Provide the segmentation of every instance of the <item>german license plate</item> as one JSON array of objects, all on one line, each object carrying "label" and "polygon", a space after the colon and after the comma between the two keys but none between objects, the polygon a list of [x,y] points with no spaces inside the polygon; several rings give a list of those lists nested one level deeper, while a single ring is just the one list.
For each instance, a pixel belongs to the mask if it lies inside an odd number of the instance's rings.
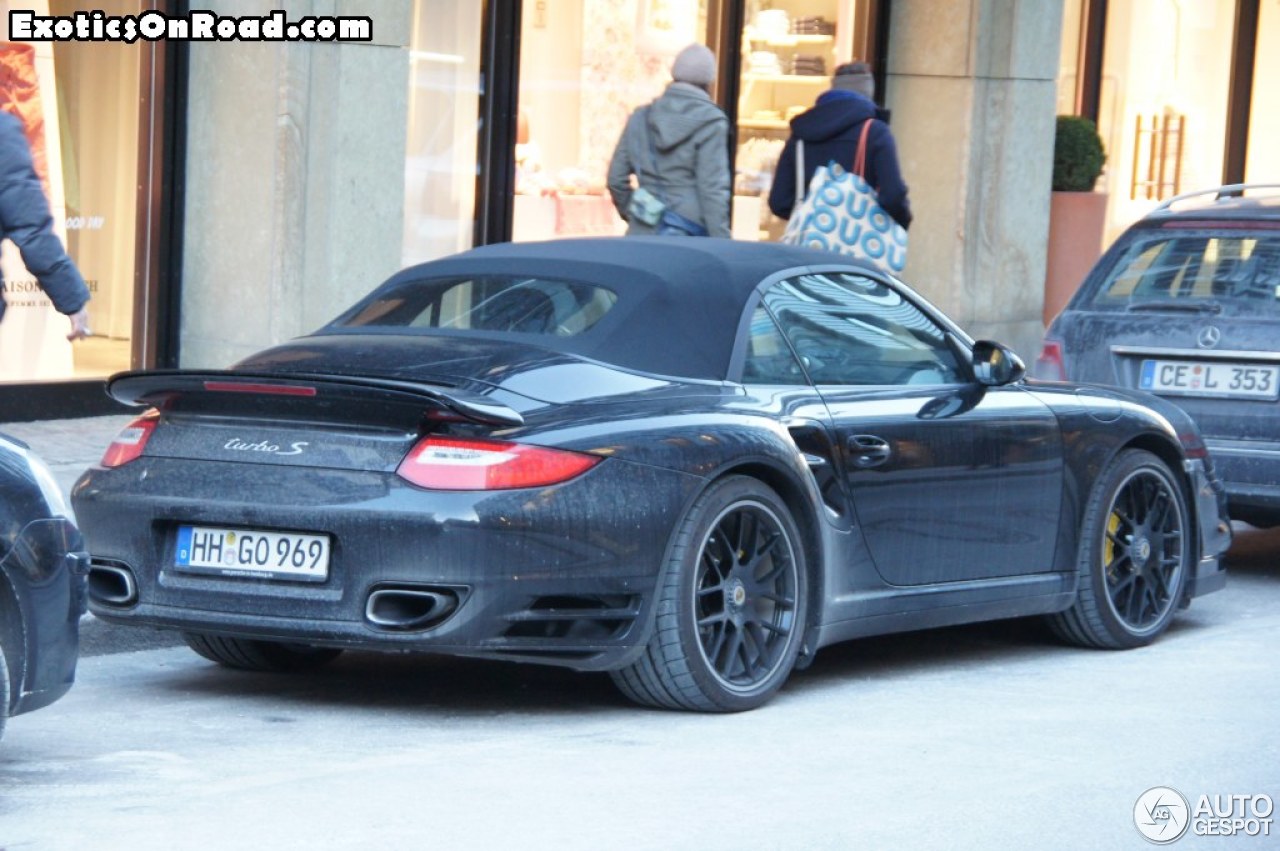
[{"label": "german license plate", "polygon": [[1257,365],[1222,362],[1154,360],[1144,360],[1140,376],[1139,389],[1166,394],[1273,400],[1280,398],[1280,365]]},{"label": "german license plate", "polygon": [[330,541],[327,535],[191,526],[178,527],[174,566],[181,571],[264,578],[278,578],[318,582],[327,579],[330,554]]}]

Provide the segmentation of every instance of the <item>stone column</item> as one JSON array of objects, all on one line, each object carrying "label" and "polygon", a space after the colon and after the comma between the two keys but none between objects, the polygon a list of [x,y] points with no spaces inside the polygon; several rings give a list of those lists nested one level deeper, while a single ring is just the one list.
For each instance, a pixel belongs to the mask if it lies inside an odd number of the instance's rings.
[{"label": "stone column", "polygon": [[1062,15],[1062,0],[892,0],[886,96],[914,214],[905,279],[976,337],[1004,341],[1030,362],[1037,355],[1043,333],[1042,314],[1055,117],[1055,93]]},{"label": "stone column", "polygon": [[373,18],[373,41],[333,43],[193,43],[190,51],[180,361],[183,368],[222,368],[262,348],[307,333],[332,318],[401,266],[411,4],[352,0],[311,0],[284,4],[251,0],[223,0],[199,5],[223,15],[264,15],[285,6],[290,23],[309,15],[365,15]]}]

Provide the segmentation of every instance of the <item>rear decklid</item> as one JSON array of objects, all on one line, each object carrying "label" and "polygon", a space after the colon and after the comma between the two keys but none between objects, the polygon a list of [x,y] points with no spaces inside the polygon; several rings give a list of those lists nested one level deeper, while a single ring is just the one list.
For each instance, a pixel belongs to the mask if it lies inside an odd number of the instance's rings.
[{"label": "rear decklid", "polygon": [[470,390],[424,382],[343,375],[290,374],[231,371],[156,370],[120,373],[108,381],[107,392],[123,404],[154,406],[160,412],[135,427],[143,430],[140,447],[147,456],[343,469],[393,471],[419,437],[448,423],[466,423],[481,433],[522,424],[523,416],[516,409],[529,401],[501,390],[487,396]]}]

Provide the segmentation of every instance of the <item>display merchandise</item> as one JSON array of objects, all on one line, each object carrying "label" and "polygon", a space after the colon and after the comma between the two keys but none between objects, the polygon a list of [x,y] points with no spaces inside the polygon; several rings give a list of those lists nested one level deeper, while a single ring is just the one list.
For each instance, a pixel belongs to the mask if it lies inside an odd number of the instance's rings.
[{"label": "display merchandise", "polygon": [[[854,59],[853,24],[859,0],[777,0],[748,4],[747,21],[743,34],[743,67],[738,108],[738,138],[734,192],[737,197],[768,196],[779,154],[788,135],[790,119],[812,107],[818,95],[830,87],[830,73],[840,63]],[[785,223],[773,216],[761,203],[757,239],[778,239]]]}]

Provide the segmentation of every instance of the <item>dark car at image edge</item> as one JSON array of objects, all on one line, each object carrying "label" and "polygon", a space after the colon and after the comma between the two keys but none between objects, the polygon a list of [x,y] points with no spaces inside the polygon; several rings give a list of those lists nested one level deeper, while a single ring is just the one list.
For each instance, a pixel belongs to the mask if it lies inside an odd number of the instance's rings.
[{"label": "dark car at image edge", "polygon": [[6,718],[44,708],[66,694],[73,684],[78,659],[80,618],[86,610],[86,587],[89,559],[81,536],[60,489],[45,463],[23,442],[0,433],[0,736],[4,733]]},{"label": "dark car at image edge", "polygon": [[1231,517],[1260,526],[1280,525],[1280,185],[1231,185],[1183,195],[1165,201],[1121,235],[1094,267],[1061,314],[1050,324],[1035,372],[1040,377],[1107,384],[1159,394],[1186,411],[1198,425],[1226,491]]},{"label": "dark car at image edge", "polygon": [[824,645],[860,636],[999,618],[1042,615],[1061,638],[1085,646],[1126,649],[1153,641],[1192,597],[1223,587],[1222,554],[1230,540],[1219,488],[1194,425],[1177,407],[1144,394],[1027,381],[1017,355],[995,343],[974,340],[910,289],[859,262],[806,249],[711,239],[625,238],[489,246],[405,269],[316,333],[267,349],[226,370],[141,371],[113,376],[108,391],[119,401],[155,406],[125,430],[73,488],[72,499],[91,549],[90,609],[103,619],[180,630],[197,653],[232,669],[283,670],[314,667],[349,647],[471,655],[607,671],[627,697],[650,706],[711,712],[760,706]]}]

